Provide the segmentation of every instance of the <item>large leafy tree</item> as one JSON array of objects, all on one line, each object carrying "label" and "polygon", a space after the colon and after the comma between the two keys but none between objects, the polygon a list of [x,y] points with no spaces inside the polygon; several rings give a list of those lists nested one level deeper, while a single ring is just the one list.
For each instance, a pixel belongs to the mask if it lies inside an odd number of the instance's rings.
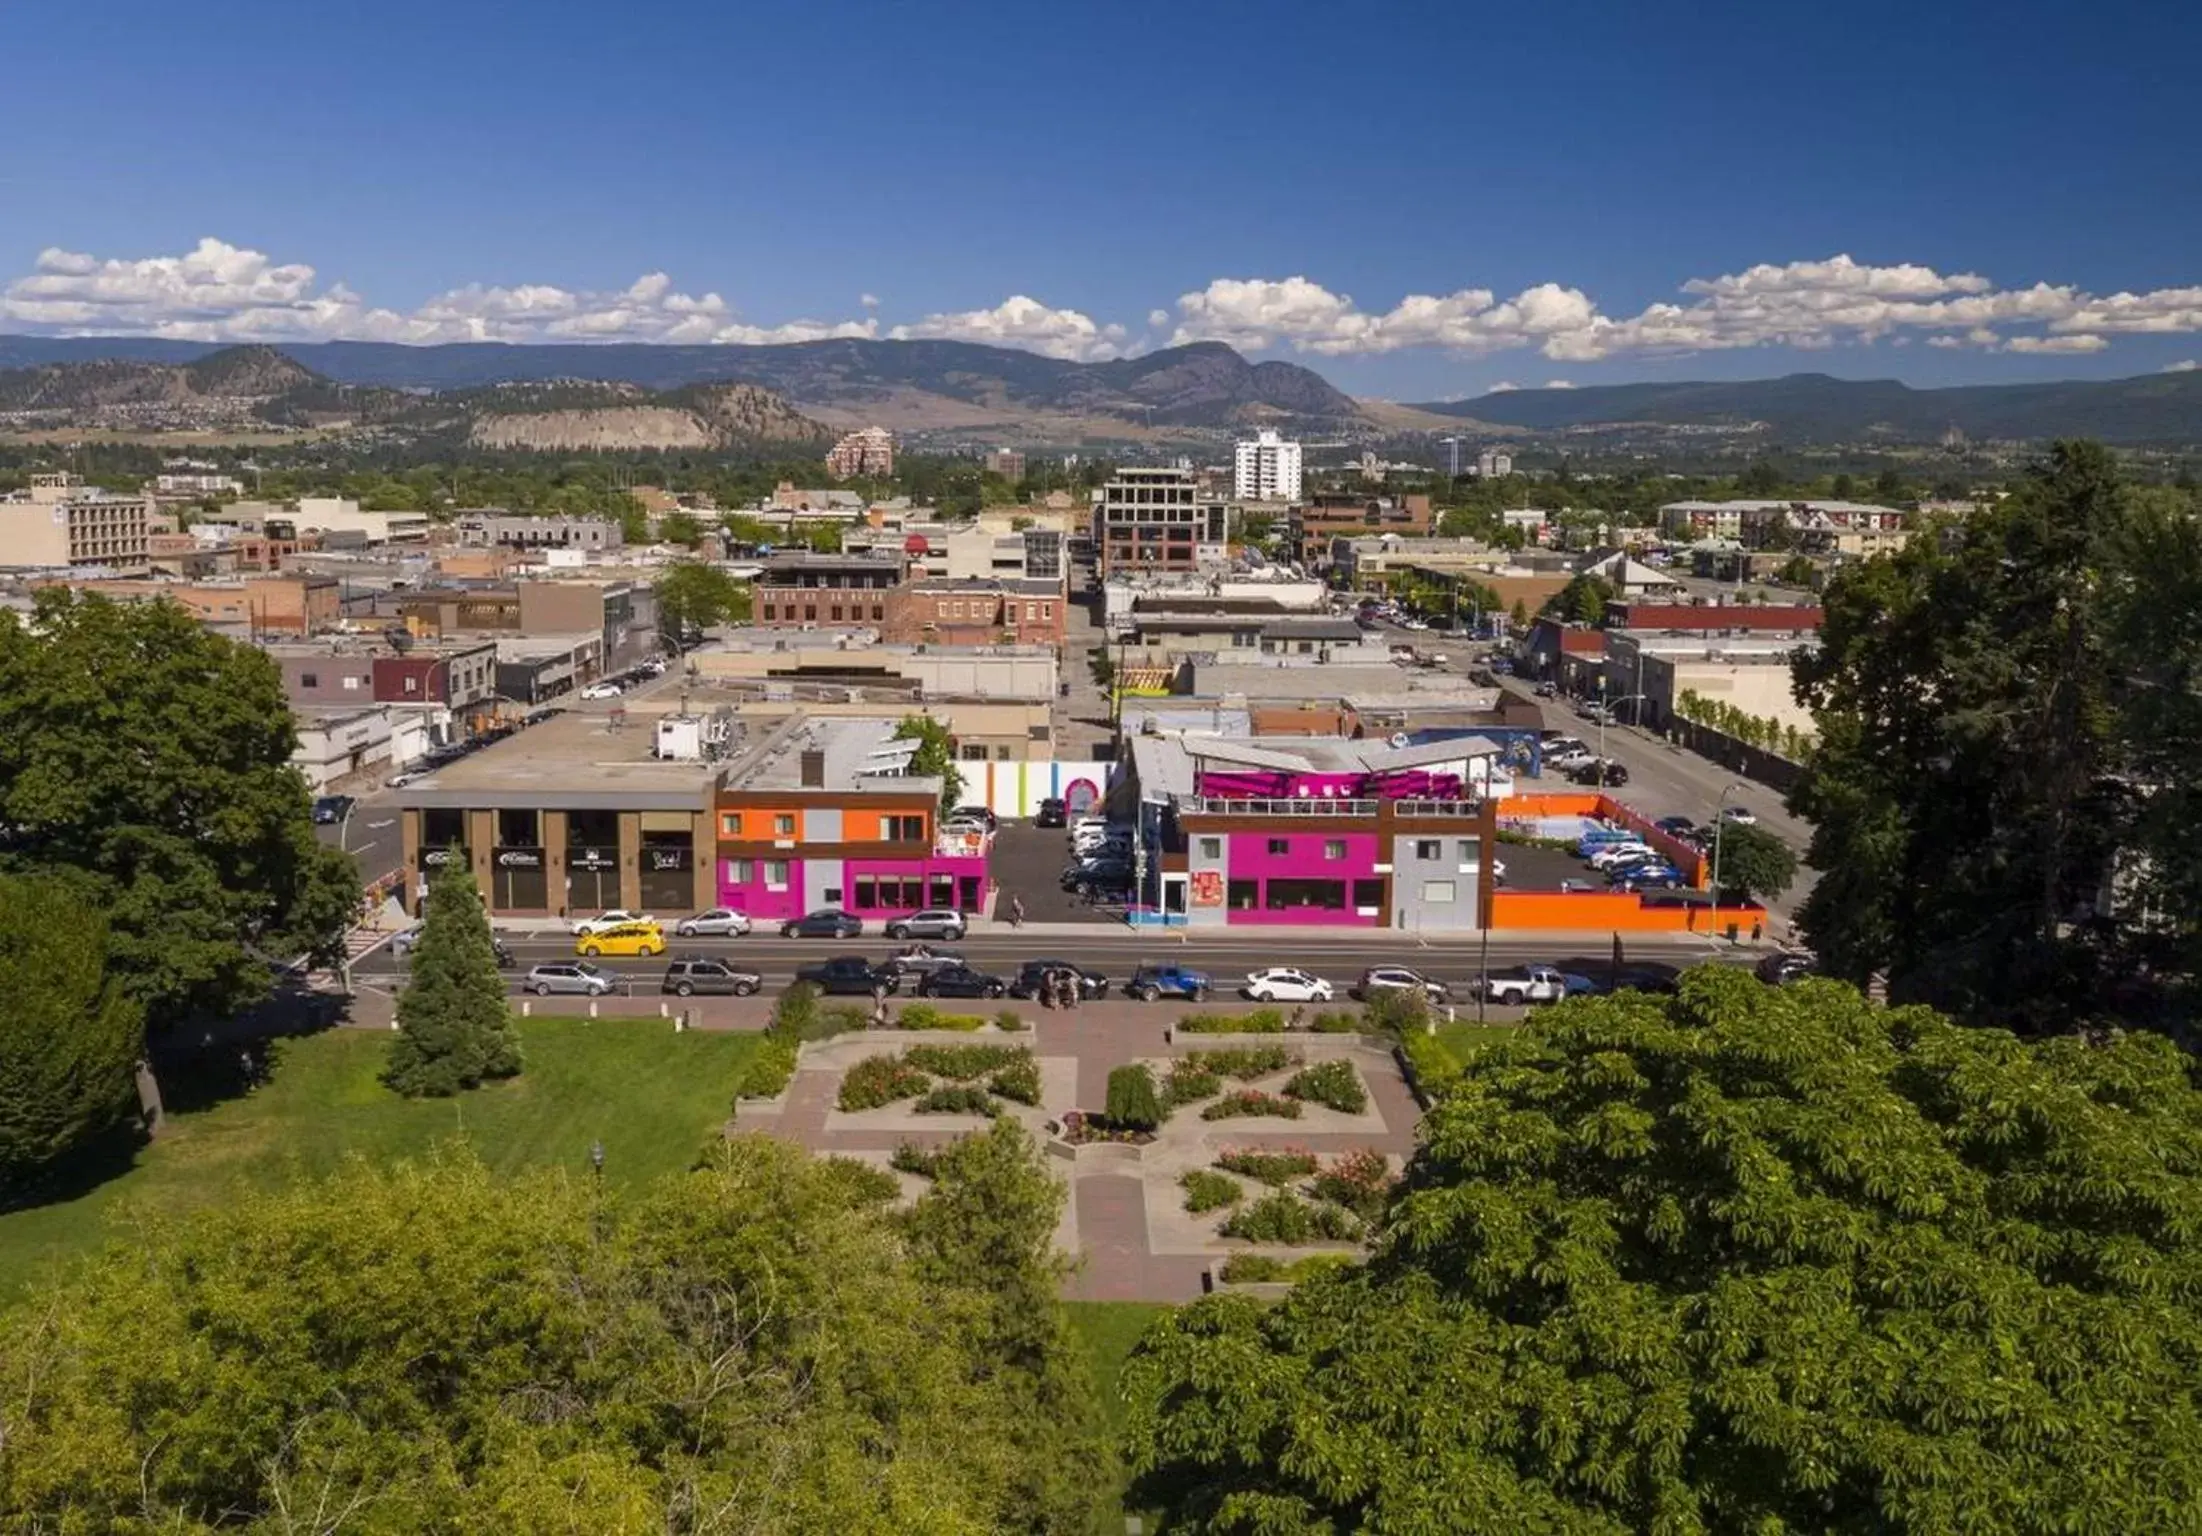
[{"label": "large leafy tree", "polygon": [[493,938],[481,895],[461,861],[453,858],[433,874],[420,935],[412,950],[410,976],[395,1005],[398,1030],[382,1076],[393,1089],[409,1096],[448,1096],[489,1080],[514,1076],[521,1070],[521,1051],[495,955]]},{"label": "large leafy tree", "polygon": [[2180,1052],[2158,1036],[2028,1043],[2002,1031],[1963,1028],[1924,1008],[1882,1009],[1835,981],[1766,989],[1744,975],[1704,968],[1670,998],[1633,993],[1561,1005],[1519,1040],[1485,1050],[1433,1112],[1368,1263],[1302,1285],[1274,1309],[1231,1296],[1202,1302],[1158,1324],[1127,1371],[1131,1451],[1145,1488],[1196,1532],[1741,1531],[2005,1532],[2142,1530],[2183,1523],[2201,1499],[2202,1097]]},{"label": "large leafy tree", "polygon": [[718,624],[746,620],[750,612],[750,587],[737,581],[720,567],[700,560],[684,560],[674,563],[655,579],[661,631],[675,641],[676,649],[685,644],[688,637]]},{"label": "large leafy tree", "polygon": [[133,1067],[143,1049],[143,1014],[108,969],[108,934],[104,915],[67,882],[54,877],[0,877],[0,1206],[51,1164],[119,1124],[135,1106]]},{"label": "large leafy tree", "polygon": [[1540,616],[1567,622],[1575,622],[1595,626],[1602,623],[1607,606],[1616,600],[1617,594],[1611,582],[1598,573],[1583,573],[1575,576],[1558,592],[1548,599],[1540,610]]},{"label": "large leafy tree", "polygon": [[209,632],[172,603],[118,603],[57,589],[41,592],[29,619],[0,613],[0,870],[73,874],[110,920],[113,970],[155,1028],[195,1015],[223,1015],[270,995],[273,967],[302,957],[333,963],[359,896],[352,860],[315,840],[304,781],[292,762],[296,733],[278,671],[262,652]]},{"label": "large leafy tree", "polygon": [[[1072,1360],[1056,1373],[1071,1402],[1040,1394],[1027,1367],[994,1353],[992,1266],[954,1273],[890,1212],[891,1181],[766,1138],[741,1138],[630,1202],[607,1202],[583,1178],[547,1172],[502,1182],[462,1155],[383,1171],[355,1162],[325,1182],[240,1201],[106,1254],[0,1327],[0,1526],[8,1530],[554,1531],[1073,1533],[1093,1530],[1106,1479],[1080,1476],[1073,1421],[1092,1414],[1091,1387]],[[1034,1233],[1020,1229],[1000,1250],[1029,1253]],[[1046,1294],[1031,1302],[1060,1327],[1059,1306]],[[1013,1197],[1005,1208],[1028,1224],[1034,1208]]]},{"label": "large leafy tree", "polygon": [[1969,1016],[2042,1026],[2066,1018],[2124,972],[2109,929],[2076,920],[2087,915],[2126,832],[2130,758],[2120,712],[2133,660],[2114,642],[2119,591],[2126,585],[2133,505],[2107,453],[2092,444],[2060,444],[2004,502],[1951,530],[1845,572],[1829,585],[1819,645],[1796,659],[1796,694],[1817,716],[1818,744],[1789,804],[1815,826],[1807,860],[1824,874],[1799,913],[1804,930],[1831,972],[1858,982],[1885,970],[1892,998],[1925,1000]]},{"label": "large leafy tree", "polygon": [[1731,824],[1719,829],[1718,870],[1721,889],[1745,900],[1762,900],[1781,895],[1793,882],[1797,865],[1795,853],[1779,836],[1756,824]]},{"label": "large leafy tree", "polygon": [[959,804],[963,788],[963,776],[955,761],[952,738],[946,725],[929,715],[906,716],[897,726],[896,737],[918,743],[908,766],[909,776],[941,779],[940,808],[944,813]]}]

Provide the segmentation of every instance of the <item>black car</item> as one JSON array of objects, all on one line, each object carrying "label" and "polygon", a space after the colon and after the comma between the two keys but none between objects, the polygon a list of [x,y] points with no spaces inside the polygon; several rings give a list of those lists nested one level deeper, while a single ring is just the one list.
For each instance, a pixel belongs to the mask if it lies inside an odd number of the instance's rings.
[{"label": "black car", "polygon": [[1595,760],[1571,770],[1569,776],[1577,783],[1587,785],[1621,786],[1629,783],[1629,774],[1625,764],[1608,759],[1602,763]]},{"label": "black car", "polygon": [[353,796],[337,794],[319,797],[314,803],[312,810],[313,823],[324,825],[339,824],[357,804]]},{"label": "black car", "polygon": [[1754,968],[1754,972],[1761,981],[1774,986],[1788,985],[1818,973],[1814,956],[1798,952],[1781,952],[1764,957]]},{"label": "black car", "polygon": [[843,910],[829,908],[816,910],[782,924],[780,932],[783,938],[809,937],[843,938],[860,936],[864,930],[861,919]]},{"label": "black car", "polygon": [[756,972],[736,968],[719,959],[707,957],[682,957],[672,961],[661,983],[661,992],[686,997],[694,994],[744,996],[754,995],[761,989],[762,977]]},{"label": "black car", "polygon": [[1034,827],[1062,829],[1067,826],[1067,804],[1061,797],[1047,797],[1040,801],[1034,817]]},{"label": "black car", "polygon": [[795,974],[795,982],[811,984],[827,995],[872,995],[875,991],[896,992],[901,982],[900,974],[886,967],[877,967],[859,956],[838,956],[821,964],[799,968]]},{"label": "black car", "polygon": [[958,965],[939,968],[919,978],[916,990],[920,997],[1000,998],[1007,993],[1007,984],[1002,978],[975,970],[968,966]]},{"label": "black car", "polygon": [[1024,961],[1009,985],[1009,995],[1022,999],[1037,997],[1046,974],[1052,971],[1067,970],[1076,973],[1081,998],[1089,1000],[1106,996],[1110,983],[1105,975],[1076,965],[1064,958],[1036,958]]}]

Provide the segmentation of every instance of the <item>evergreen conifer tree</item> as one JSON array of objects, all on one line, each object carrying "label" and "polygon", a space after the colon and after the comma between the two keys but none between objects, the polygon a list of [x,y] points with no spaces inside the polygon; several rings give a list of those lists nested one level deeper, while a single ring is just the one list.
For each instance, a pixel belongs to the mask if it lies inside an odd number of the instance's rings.
[{"label": "evergreen conifer tree", "polygon": [[454,857],[431,877],[424,923],[411,955],[411,976],[397,1004],[398,1035],[384,1070],[384,1082],[408,1097],[451,1095],[489,1079],[515,1076],[521,1069],[521,1054],[482,899],[461,859]]}]

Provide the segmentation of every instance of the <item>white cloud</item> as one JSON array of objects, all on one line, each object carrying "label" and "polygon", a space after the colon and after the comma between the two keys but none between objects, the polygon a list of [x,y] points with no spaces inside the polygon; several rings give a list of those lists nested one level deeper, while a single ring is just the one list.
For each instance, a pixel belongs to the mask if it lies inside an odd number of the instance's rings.
[{"label": "white cloud", "polygon": [[2003,350],[2014,353],[2031,354],[2082,354],[2098,352],[2106,349],[2110,344],[2104,337],[2090,334],[2064,334],[2045,337],[2026,335],[2012,337],[2003,344]]},{"label": "white cloud", "polygon": [[881,301],[877,295],[866,291],[859,296],[859,305],[868,310],[877,309]]},{"label": "white cloud", "polygon": [[2196,359],[2189,358],[2176,361],[2165,366],[2161,371],[2168,373],[2179,373],[2196,371],[2199,365]]},{"label": "white cloud", "polygon": [[1485,394],[1496,394],[1515,391],[1522,387],[1516,383],[1511,381],[1503,380],[1492,384],[1486,389]]},{"label": "white cloud", "polygon": [[1122,325],[1101,325],[1079,311],[1053,308],[1028,297],[1016,294],[992,309],[930,315],[913,324],[896,326],[889,334],[894,340],[947,339],[1016,347],[1061,359],[1090,361],[1122,356],[1129,336]]},{"label": "white cloud", "polygon": [[1546,381],[1543,387],[1549,390],[1562,390],[1571,389],[1576,387],[1570,380],[1555,378]]}]

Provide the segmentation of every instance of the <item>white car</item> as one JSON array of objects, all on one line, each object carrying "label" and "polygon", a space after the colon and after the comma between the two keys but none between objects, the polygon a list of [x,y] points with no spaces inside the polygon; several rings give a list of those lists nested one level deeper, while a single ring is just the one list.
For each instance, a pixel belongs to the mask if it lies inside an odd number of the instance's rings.
[{"label": "white car", "polygon": [[589,685],[583,689],[580,696],[584,701],[599,700],[619,697],[625,692],[619,684],[611,682],[598,682]]},{"label": "white car", "polygon": [[1329,981],[1299,969],[1288,967],[1275,967],[1248,974],[1243,991],[1256,1002],[1288,1001],[1301,1002],[1332,1000],[1333,988]]},{"label": "white car", "polygon": [[744,935],[751,931],[751,922],[744,913],[724,908],[713,908],[680,920],[675,927],[676,935],[681,937],[712,936],[730,937]]},{"label": "white car", "polygon": [[1597,762],[1596,755],[1585,749],[1577,748],[1555,755],[1546,755],[1543,761],[1544,767],[1566,770],[1588,765]]},{"label": "white car", "polygon": [[1588,861],[1593,869],[1604,870],[1639,859],[1657,855],[1657,851],[1647,844],[1639,842],[1609,844],[1592,854]]},{"label": "white car", "polygon": [[653,921],[649,914],[615,908],[592,917],[575,918],[571,923],[571,932],[577,936],[586,936],[610,928],[628,924],[648,923]]},{"label": "white car", "polygon": [[1727,806],[1721,812],[1721,818],[1732,825],[1753,826],[1757,824],[1757,819],[1754,813],[1741,806]]}]

